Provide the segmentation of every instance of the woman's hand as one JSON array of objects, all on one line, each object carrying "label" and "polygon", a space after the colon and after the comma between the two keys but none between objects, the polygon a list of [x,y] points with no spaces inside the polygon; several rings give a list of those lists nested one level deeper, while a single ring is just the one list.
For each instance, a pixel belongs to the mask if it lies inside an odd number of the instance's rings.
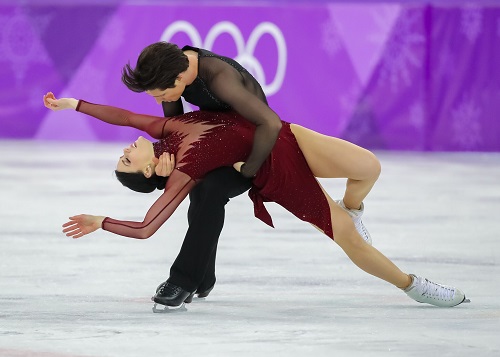
[{"label": "woman's hand", "polygon": [[156,175],[164,177],[167,177],[171,174],[175,167],[175,154],[164,153],[159,157],[159,161],[156,165],[155,170]]},{"label": "woman's hand", "polygon": [[246,162],[238,162],[234,164],[233,165],[234,169],[238,171],[239,172],[241,172],[241,169],[242,165]]},{"label": "woman's hand", "polygon": [[79,238],[96,230],[100,228],[105,217],[101,216],[95,216],[83,214],[81,215],[69,217],[70,221],[62,225],[63,231],[68,237]]},{"label": "woman's hand", "polygon": [[54,110],[52,111],[57,111],[65,109],[76,109],[78,102],[79,101],[73,98],[66,98],[56,99],[53,93],[52,92],[48,92],[47,94],[43,96],[43,101],[45,106],[49,109]]}]

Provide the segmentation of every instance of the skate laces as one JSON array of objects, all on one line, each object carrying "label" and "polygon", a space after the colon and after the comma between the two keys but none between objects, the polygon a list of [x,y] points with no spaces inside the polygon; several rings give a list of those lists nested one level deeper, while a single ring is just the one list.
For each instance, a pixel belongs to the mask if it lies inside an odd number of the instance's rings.
[{"label": "skate laces", "polygon": [[420,288],[419,290],[422,296],[441,299],[442,300],[452,300],[455,295],[455,288],[446,287],[442,285],[432,282],[427,279],[420,280]]},{"label": "skate laces", "polygon": [[162,284],[158,290],[157,292],[158,294],[162,294],[165,288],[165,285],[167,284]]},{"label": "skate laces", "polygon": [[352,217],[355,228],[362,237],[366,242],[370,242],[371,240],[369,234],[362,221],[360,216],[355,215],[354,216],[350,216]]},{"label": "skate laces", "polygon": [[362,232],[365,236],[367,235],[367,231],[364,225],[361,220],[361,218],[357,217],[355,219],[354,217],[354,222],[356,230],[361,233]]},{"label": "skate laces", "polygon": [[182,288],[167,282],[163,284],[162,285],[157,293],[160,295],[161,295],[167,290],[173,294],[179,293],[177,292],[182,289]]}]

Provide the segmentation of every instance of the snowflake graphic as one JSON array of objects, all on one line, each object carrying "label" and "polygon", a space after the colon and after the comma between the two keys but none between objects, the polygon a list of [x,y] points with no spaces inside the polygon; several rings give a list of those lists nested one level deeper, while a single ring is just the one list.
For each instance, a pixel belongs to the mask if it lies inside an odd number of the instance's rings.
[{"label": "snowflake graphic", "polygon": [[0,15],[0,54],[0,62],[9,62],[15,76],[18,86],[23,80],[27,70],[32,63],[40,63],[44,64],[50,62],[49,58],[36,33],[41,33],[47,25],[49,21],[49,17],[39,17],[31,20],[25,15],[19,6],[11,16]]},{"label": "snowflake graphic", "polygon": [[420,131],[424,130],[425,122],[425,113],[424,106],[421,101],[418,101],[413,104],[410,108],[409,115],[409,123],[415,128]]},{"label": "snowflake graphic", "polygon": [[342,112],[342,116],[346,116],[350,115],[352,111],[356,106],[363,89],[357,81],[353,81],[346,92],[341,95],[339,99],[340,107]]},{"label": "snowflake graphic", "polygon": [[360,100],[356,107],[355,107],[348,126],[349,135],[348,140],[356,143],[360,143],[364,138],[368,137],[373,134],[374,130],[373,125],[374,115],[371,101],[368,97]]},{"label": "snowflake graphic", "polygon": [[367,37],[370,42],[377,45],[383,45],[387,38],[387,34],[389,34],[392,26],[393,20],[398,14],[398,6],[392,5],[381,5],[371,10],[371,16],[373,19],[377,26],[377,31],[373,33],[370,33]]},{"label": "snowflake graphic", "polygon": [[411,67],[421,68],[423,60],[419,53],[423,51],[423,47],[425,40],[425,36],[415,28],[415,24],[421,23],[421,13],[414,11],[410,12],[404,9],[396,22],[381,59],[381,68],[380,81],[385,84],[389,83],[392,91],[397,92],[401,87],[401,85],[408,86],[411,84]]},{"label": "snowflake graphic", "polygon": [[328,8],[329,16],[328,20],[324,22],[321,26],[321,41],[322,47],[325,51],[331,58],[335,57],[342,47],[341,36],[337,25],[334,19],[334,7],[330,6]]},{"label": "snowflake graphic", "polygon": [[[373,44],[382,49],[386,42],[388,34],[390,34],[391,28],[395,18],[399,12],[399,6],[390,4],[391,5],[385,4],[387,5],[378,5],[371,10],[371,16],[377,26],[377,30],[367,35],[367,39],[369,43]],[[369,65],[373,68],[376,64],[378,60],[377,55],[372,55],[369,59]]]},{"label": "snowflake graphic", "polygon": [[358,100],[362,93],[362,88],[360,84],[356,81],[352,82],[347,91],[340,95],[339,100],[340,108],[341,112],[339,118],[337,118],[337,127],[339,131],[343,131],[350,117],[357,105]]},{"label": "snowflake graphic", "polygon": [[461,13],[461,31],[469,41],[470,43],[474,43],[482,31],[482,9],[477,5],[469,4],[462,8]]},{"label": "snowflake graphic", "polygon": [[452,111],[452,128],[453,142],[459,145],[460,148],[465,149],[473,149],[478,147],[482,143],[480,118],[481,112],[480,108],[470,99],[465,99]]}]

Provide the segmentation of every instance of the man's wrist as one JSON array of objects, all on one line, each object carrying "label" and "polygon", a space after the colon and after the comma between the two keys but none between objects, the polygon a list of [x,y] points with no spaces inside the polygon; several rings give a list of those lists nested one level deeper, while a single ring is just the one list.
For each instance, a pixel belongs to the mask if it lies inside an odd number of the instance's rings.
[{"label": "man's wrist", "polygon": [[246,163],[243,163],[240,167],[240,174],[243,176],[247,178],[252,178],[256,175],[247,175],[249,174],[245,173]]}]

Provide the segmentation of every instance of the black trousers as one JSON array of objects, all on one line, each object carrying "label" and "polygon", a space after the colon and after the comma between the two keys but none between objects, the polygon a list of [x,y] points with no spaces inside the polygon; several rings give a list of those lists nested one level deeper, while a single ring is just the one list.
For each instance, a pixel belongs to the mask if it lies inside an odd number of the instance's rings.
[{"label": "black trousers", "polygon": [[188,219],[189,227],[179,253],[170,270],[170,276],[168,281],[188,291],[192,292],[196,290],[203,291],[214,285],[216,280],[215,271],[216,252],[219,237],[223,227],[225,215],[225,206],[229,199],[237,196],[248,190],[251,185],[251,179],[245,178],[232,167],[222,167],[211,172],[190,192],[190,204],[188,212]]}]

